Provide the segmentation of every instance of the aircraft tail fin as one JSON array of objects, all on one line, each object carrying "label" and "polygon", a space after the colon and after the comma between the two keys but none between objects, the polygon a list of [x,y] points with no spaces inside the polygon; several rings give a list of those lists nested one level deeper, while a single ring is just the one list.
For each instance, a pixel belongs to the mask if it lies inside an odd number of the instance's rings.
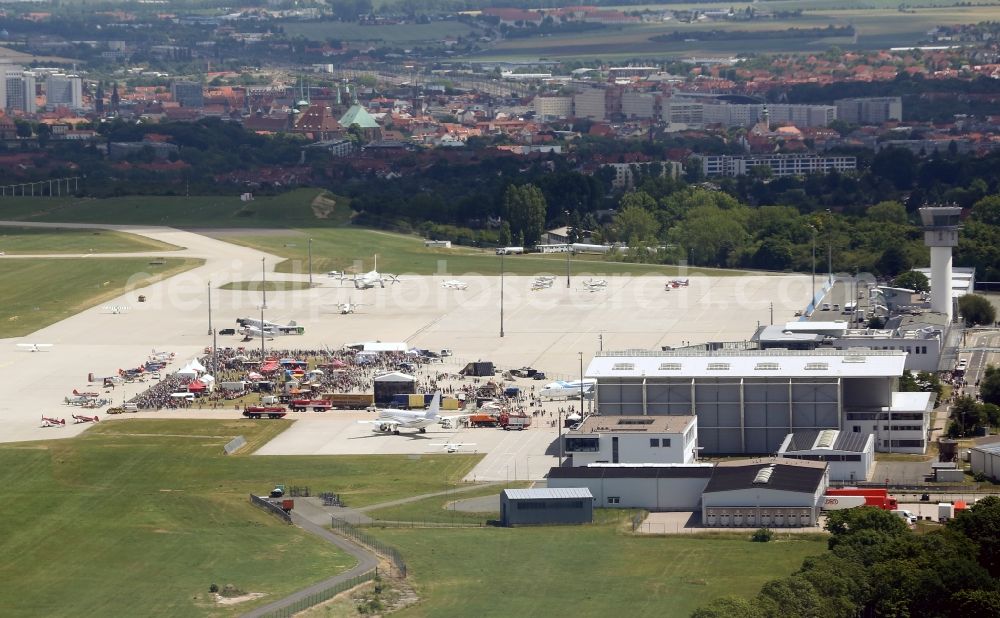
[{"label": "aircraft tail fin", "polygon": [[295,320],[291,320],[288,325],[289,326],[293,326],[291,327],[297,326],[297,325]]},{"label": "aircraft tail fin", "polygon": [[432,419],[437,418],[439,414],[441,393],[439,391],[434,394],[431,403],[426,414],[426,419]]}]

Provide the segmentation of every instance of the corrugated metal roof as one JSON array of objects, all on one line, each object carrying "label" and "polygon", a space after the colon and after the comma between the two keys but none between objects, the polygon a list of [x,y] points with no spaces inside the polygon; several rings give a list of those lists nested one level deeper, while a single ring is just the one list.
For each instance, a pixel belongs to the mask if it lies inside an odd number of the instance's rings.
[{"label": "corrugated metal roof", "polygon": [[[824,468],[804,467],[776,462],[762,462],[743,465],[717,466],[704,492],[711,493],[757,488],[807,493],[814,493],[824,477]],[[773,466],[773,471],[769,476],[765,485],[756,481],[759,471]]]},{"label": "corrugated metal roof", "polygon": [[990,444],[978,446],[973,447],[971,450],[973,450],[991,454],[1000,454],[1000,443],[993,443],[995,444]]},{"label": "corrugated metal roof", "polygon": [[585,488],[533,488],[531,489],[506,489],[502,492],[509,500],[566,499],[592,499],[593,497],[589,489]]},{"label": "corrugated metal roof", "polygon": [[[780,370],[765,375],[780,377],[894,377],[902,375],[906,353],[899,350],[817,350],[805,351],[783,350],[704,352],[678,350],[665,352],[642,351],[602,352],[592,359],[586,373],[589,378],[628,378],[632,377],[663,378],[718,377],[762,377],[761,371],[754,369],[759,363],[779,363]],[[625,362],[632,364],[635,368],[627,371],[611,369]],[[668,359],[673,367],[679,365],[679,369],[660,369]]]}]

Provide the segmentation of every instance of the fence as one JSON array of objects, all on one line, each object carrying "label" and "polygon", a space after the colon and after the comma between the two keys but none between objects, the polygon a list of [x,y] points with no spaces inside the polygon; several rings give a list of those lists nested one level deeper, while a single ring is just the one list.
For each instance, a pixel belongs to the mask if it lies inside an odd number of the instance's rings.
[{"label": "fence", "polygon": [[274,515],[280,518],[288,524],[292,523],[290,515],[281,508],[267,500],[254,495],[250,493],[250,502],[255,506],[269,512]]},{"label": "fence", "polygon": [[394,548],[341,519],[333,516],[332,521],[333,530],[356,541],[372,550],[381,556],[389,560],[400,578],[407,578],[407,566],[400,552]]},{"label": "fence", "polygon": [[374,520],[370,522],[359,522],[351,524],[357,528],[479,528],[492,527],[491,523],[487,521],[475,522],[445,522],[393,520]]},{"label": "fence", "polygon": [[264,614],[262,618],[289,618],[297,613],[308,609],[360,584],[373,580],[377,575],[377,571],[369,571],[369,572],[355,577],[305,597],[285,607]]}]

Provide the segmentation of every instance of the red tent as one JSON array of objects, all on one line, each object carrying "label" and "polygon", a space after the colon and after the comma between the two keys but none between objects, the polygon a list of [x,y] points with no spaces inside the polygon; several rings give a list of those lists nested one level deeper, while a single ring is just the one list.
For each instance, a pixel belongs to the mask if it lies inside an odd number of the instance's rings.
[{"label": "red tent", "polygon": [[201,392],[207,388],[205,384],[201,381],[195,380],[188,384],[187,388],[189,392]]},{"label": "red tent", "polygon": [[267,360],[260,368],[260,373],[266,374],[268,373],[272,373],[278,370],[279,366],[277,361],[273,360]]}]

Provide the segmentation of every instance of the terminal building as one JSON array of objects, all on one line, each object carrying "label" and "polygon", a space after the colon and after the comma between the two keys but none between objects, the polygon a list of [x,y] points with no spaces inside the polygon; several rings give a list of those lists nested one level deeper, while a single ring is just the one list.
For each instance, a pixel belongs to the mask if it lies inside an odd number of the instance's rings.
[{"label": "terminal building", "polygon": [[783,324],[761,326],[751,338],[762,349],[778,349],[811,350],[831,348],[841,350],[852,350],[861,355],[867,350],[899,350],[907,353],[904,364],[904,369],[916,372],[925,371],[933,372],[939,369],[946,324],[939,325],[911,319],[904,320],[901,316],[886,323],[886,327],[881,329],[861,328],[851,328],[846,321],[821,322],[815,321],[800,321]]},{"label": "terminal building", "polygon": [[776,453],[789,433],[832,429],[874,434],[876,451],[918,453],[925,452],[932,393],[895,393],[896,382],[903,372],[907,355],[904,350],[719,350],[684,349],[663,351],[600,351],[591,361],[585,375],[596,380],[595,410],[602,416],[697,416],[697,446],[704,455]]}]

